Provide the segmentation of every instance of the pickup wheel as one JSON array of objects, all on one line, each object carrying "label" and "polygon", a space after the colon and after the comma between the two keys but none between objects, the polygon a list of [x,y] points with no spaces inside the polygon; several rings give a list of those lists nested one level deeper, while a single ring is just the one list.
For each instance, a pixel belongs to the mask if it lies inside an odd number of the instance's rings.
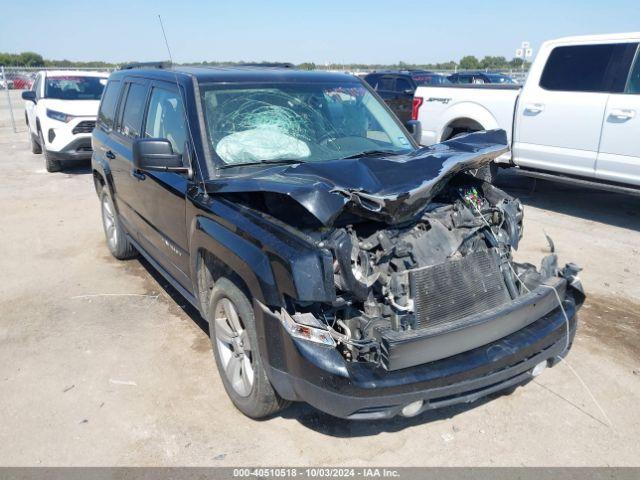
[{"label": "pickup wheel", "polygon": [[208,312],[210,338],[218,370],[225,389],[235,407],[247,416],[257,419],[272,415],[285,408],[290,403],[280,398],[273,388],[267,377],[259,351],[253,309],[247,295],[234,283],[226,278],[220,278],[215,283],[211,295]]},{"label": "pickup wheel", "polygon": [[116,258],[122,260],[133,258],[137,255],[137,252],[126,236],[121,224],[116,210],[107,188],[103,187],[99,197],[101,203],[102,221],[108,248],[112,255]]}]

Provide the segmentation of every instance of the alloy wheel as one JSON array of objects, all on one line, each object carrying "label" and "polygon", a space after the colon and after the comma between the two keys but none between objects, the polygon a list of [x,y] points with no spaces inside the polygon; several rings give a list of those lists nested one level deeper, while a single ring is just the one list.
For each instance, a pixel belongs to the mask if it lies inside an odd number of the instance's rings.
[{"label": "alloy wheel", "polygon": [[103,224],[108,244],[114,251],[117,247],[117,235],[115,217],[112,207],[106,195],[102,199],[102,212]]},{"label": "alloy wheel", "polygon": [[248,335],[233,303],[227,298],[222,298],[217,304],[215,310],[214,330],[217,348],[224,372],[229,382],[238,395],[246,397],[251,394],[254,381],[254,370],[252,364],[252,355],[251,346]]}]

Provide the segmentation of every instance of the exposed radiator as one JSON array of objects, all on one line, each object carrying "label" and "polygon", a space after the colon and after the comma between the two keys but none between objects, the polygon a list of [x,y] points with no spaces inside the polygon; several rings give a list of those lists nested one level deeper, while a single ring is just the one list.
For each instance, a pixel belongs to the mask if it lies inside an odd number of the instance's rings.
[{"label": "exposed radiator", "polygon": [[413,300],[418,329],[452,322],[466,317],[478,312],[497,307],[511,301],[501,272],[499,255],[495,249],[472,253],[460,259],[448,261],[437,265],[416,269],[409,272],[410,292]]}]

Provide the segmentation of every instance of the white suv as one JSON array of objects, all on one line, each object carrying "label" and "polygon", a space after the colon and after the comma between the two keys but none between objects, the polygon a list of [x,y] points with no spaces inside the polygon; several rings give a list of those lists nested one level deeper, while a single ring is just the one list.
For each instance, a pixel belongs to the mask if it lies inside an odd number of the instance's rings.
[{"label": "white suv", "polygon": [[22,97],[25,101],[25,119],[29,130],[32,152],[45,154],[47,172],[61,171],[61,160],[83,160],[90,159],[92,154],[91,133],[95,125],[100,99],[109,74],[102,72],[68,71],[42,71],[37,74],[31,90],[22,93]]}]

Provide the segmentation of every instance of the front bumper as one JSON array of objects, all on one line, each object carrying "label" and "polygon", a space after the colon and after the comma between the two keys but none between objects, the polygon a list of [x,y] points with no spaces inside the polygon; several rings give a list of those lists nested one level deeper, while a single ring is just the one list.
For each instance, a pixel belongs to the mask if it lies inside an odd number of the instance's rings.
[{"label": "front bumper", "polygon": [[255,302],[256,323],[260,341],[260,349],[269,378],[277,392],[285,399],[306,402],[323,411],[337,417],[352,419],[376,419],[389,418],[399,414],[406,405],[419,401],[424,402],[418,412],[463,403],[472,402],[489,394],[525,383],[532,378],[532,368],[545,361],[552,367],[560,356],[564,356],[574,337],[577,323],[576,312],[584,299],[569,286],[562,305],[569,319],[569,339],[567,343],[567,325],[562,310],[558,307],[539,316],[535,305],[526,307],[529,315],[537,315],[536,319],[522,328],[502,338],[449,357],[407,368],[391,371],[364,363],[346,362],[336,349],[292,338],[284,330],[277,316],[261,303]]},{"label": "front bumper", "polygon": [[79,160],[87,160],[91,159],[92,153],[91,135],[76,138],[62,148],[58,151],[55,151],[47,149],[47,154],[51,159],[60,161]]}]

